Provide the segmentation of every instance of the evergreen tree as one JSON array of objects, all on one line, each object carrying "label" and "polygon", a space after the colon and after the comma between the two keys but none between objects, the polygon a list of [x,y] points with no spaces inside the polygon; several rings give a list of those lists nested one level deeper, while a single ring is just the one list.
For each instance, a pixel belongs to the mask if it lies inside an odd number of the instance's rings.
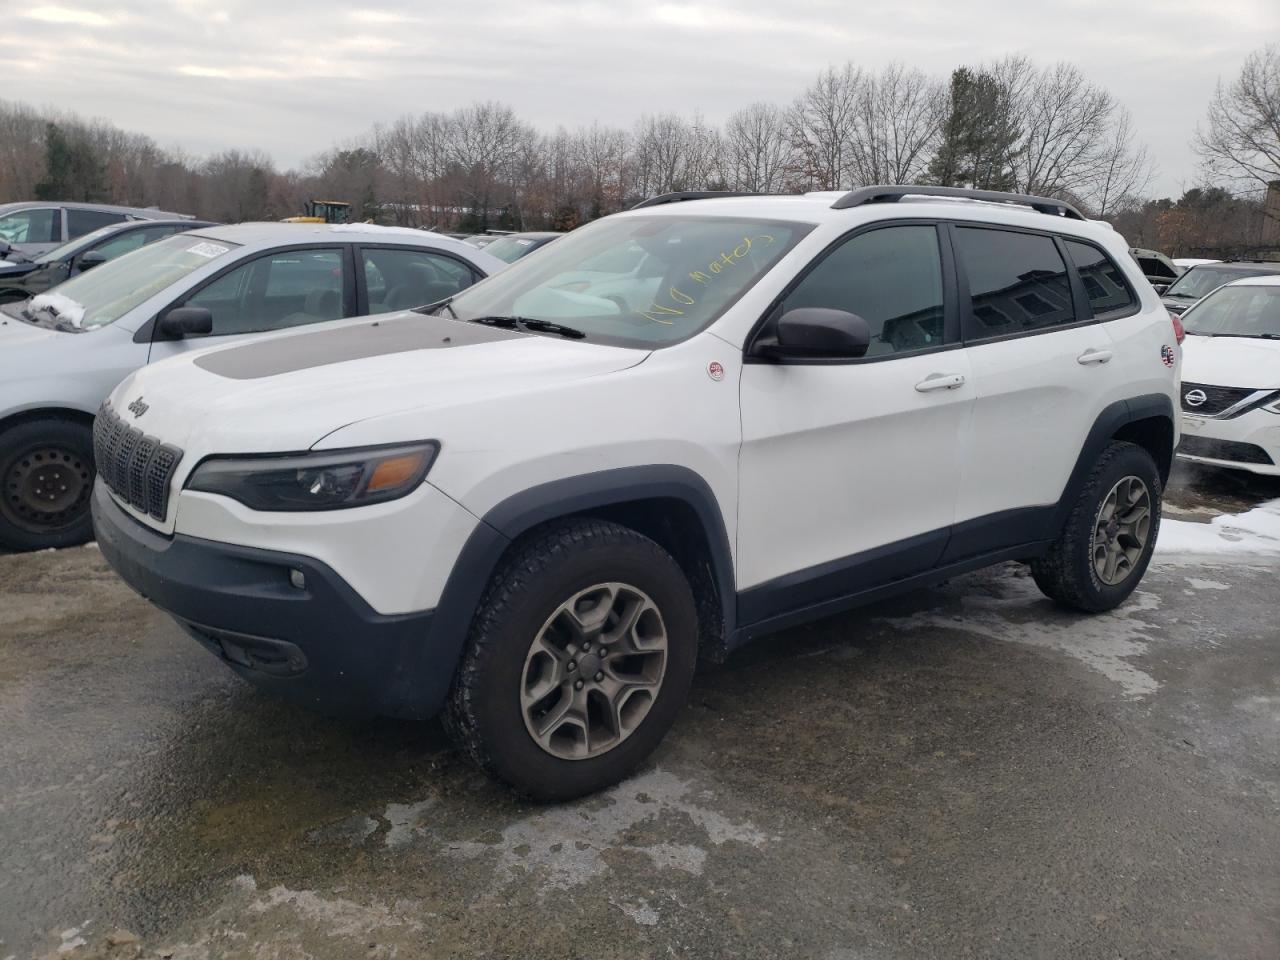
[{"label": "evergreen tree", "polygon": [[33,187],[36,199],[51,201],[61,200],[66,201],[100,202],[106,198],[105,167],[98,159],[92,146],[84,136],[68,136],[58,124],[50,122],[46,125],[45,148],[45,177]]},{"label": "evergreen tree", "polygon": [[961,67],[953,71],[950,82],[950,99],[939,146],[928,170],[929,179],[940,185],[996,190],[1011,190],[1016,183],[1012,163],[1016,155],[1020,134],[1010,93],[993,74]]}]

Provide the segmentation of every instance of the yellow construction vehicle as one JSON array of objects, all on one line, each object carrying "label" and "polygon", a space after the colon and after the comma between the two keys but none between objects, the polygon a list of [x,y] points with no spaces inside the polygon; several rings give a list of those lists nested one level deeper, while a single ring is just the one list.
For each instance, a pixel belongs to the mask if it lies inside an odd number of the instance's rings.
[{"label": "yellow construction vehicle", "polygon": [[316,223],[343,224],[348,223],[351,205],[347,202],[326,200],[308,200],[306,206],[307,213],[302,216],[285,218],[282,222],[297,223]]}]

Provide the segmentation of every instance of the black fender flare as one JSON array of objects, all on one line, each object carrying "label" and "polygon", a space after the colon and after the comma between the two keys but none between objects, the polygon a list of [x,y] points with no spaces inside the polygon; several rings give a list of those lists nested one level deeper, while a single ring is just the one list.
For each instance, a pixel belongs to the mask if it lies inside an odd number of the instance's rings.
[{"label": "black fender flare", "polygon": [[471,622],[485,590],[505,551],[516,539],[538,525],[563,517],[645,500],[670,499],[680,501],[693,510],[702,527],[720,597],[726,635],[734,630],[736,599],[734,569],[728,533],[719,504],[707,482],[694,470],[674,464],[657,464],[606,470],[559,479],[520,491],[489,509],[466,541],[445,584],[432,618],[429,659],[417,673],[422,687],[417,694],[427,700],[443,700],[462,653]]},{"label": "black fender flare", "polygon": [[1086,479],[1105,448],[1122,428],[1129,424],[1148,419],[1163,418],[1173,427],[1175,414],[1172,400],[1167,394],[1148,394],[1113,402],[1101,411],[1087,435],[1076,463],[1065,486],[1054,515],[1052,531],[1060,531],[1074,506]]}]

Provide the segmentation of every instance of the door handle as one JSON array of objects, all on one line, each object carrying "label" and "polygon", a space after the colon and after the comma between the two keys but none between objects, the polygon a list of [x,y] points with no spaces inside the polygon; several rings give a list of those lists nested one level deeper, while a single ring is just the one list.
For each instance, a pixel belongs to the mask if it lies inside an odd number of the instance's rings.
[{"label": "door handle", "polygon": [[1091,348],[1076,358],[1081,365],[1102,364],[1109,362],[1113,356],[1113,352],[1109,350],[1097,350]]},{"label": "door handle", "polygon": [[966,382],[964,375],[958,374],[944,374],[936,373],[930,375],[924,380],[915,385],[915,390],[922,393],[940,390],[949,390],[958,388]]}]

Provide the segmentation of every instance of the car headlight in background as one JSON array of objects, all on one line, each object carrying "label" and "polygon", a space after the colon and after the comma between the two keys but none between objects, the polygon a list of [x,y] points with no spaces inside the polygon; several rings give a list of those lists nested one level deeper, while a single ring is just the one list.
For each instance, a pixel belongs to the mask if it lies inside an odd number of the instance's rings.
[{"label": "car headlight in background", "polygon": [[404,445],[319,452],[286,457],[274,456],[214,457],[201,461],[187,482],[186,489],[228,496],[253,509],[265,511],[312,511],[354,507],[389,501],[405,495],[422,483],[439,450],[439,442],[431,441]]}]

